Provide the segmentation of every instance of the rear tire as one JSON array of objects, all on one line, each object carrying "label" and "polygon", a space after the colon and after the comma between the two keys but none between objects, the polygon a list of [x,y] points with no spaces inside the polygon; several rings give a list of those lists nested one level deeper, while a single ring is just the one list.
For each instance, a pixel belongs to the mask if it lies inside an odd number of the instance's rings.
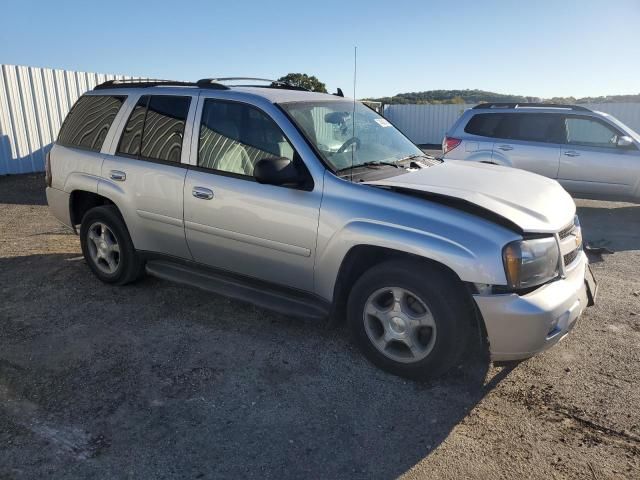
[{"label": "rear tire", "polygon": [[439,376],[458,364],[466,351],[473,332],[473,313],[471,301],[461,282],[451,273],[431,264],[404,260],[392,260],[373,267],[362,275],[356,282],[349,296],[347,308],[348,324],[353,341],[361,350],[367,359],[380,368],[393,374],[412,379],[423,380]]},{"label": "rear tire", "polygon": [[136,252],[125,224],[117,208],[112,205],[91,208],[84,216],[81,223],[80,236],[80,241],[83,254],[87,263],[95,275],[103,282],[118,285],[123,285],[134,281],[140,277],[143,271],[143,263],[139,256]]}]

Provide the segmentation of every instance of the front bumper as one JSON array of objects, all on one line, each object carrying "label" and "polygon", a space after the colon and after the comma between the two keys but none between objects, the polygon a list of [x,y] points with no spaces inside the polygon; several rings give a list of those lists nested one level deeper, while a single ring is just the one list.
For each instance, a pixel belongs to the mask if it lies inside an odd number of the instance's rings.
[{"label": "front bumper", "polygon": [[589,303],[585,278],[588,261],[585,253],[581,252],[582,259],[564,278],[545,285],[526,295],[509,294],[499,295],[474,295],[474,299],[483,317],[489,341],[491,358],[498,361],[513,360],[528,358],[551,347],[567,335]]}]

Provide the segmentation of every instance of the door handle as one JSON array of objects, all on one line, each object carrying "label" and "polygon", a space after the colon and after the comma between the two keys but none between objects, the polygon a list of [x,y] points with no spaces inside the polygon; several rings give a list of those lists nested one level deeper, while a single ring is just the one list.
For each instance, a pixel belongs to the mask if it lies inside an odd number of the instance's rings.
[{"label": "door handle", "polygon": [[214,195],[213,191],[207,188],[201,187],[193,187],[192,191],[192,195],[196,198],[201,199],[208,200],[212,199]]},{"label": "door handle", "polygon": [[111,170],[110,173],[110,178],[117,181],[125,181],[126,179],[126,173],[121,171],[115,170]]},{"label": "door handle", "polygon": [[498,149],[505,151],[508,151],[513,150],[513,147],[509,145],[502,145],[498,146]]},{"label": "door handle", "polygon": [[564,155],[570,157],[575,157],[580,156],[580,153],[576,151],[568,151],[564,152]]}]

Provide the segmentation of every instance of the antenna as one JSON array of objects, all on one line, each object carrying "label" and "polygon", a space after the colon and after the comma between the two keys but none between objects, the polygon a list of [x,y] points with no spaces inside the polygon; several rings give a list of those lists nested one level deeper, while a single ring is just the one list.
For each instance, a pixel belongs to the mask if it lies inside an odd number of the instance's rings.
[{"label": "antenna", "polygon": [[[353,85],[353,99],[352,122],[352,137],[356,138],[355,125],[356,98],[356,90],[357,68],[357,46],[354,46],[354,62]],[[350,171],[351,181],[352,183],[353,181],[354,154],[356,146],[355,141],[351,148],[351,167]]]}]

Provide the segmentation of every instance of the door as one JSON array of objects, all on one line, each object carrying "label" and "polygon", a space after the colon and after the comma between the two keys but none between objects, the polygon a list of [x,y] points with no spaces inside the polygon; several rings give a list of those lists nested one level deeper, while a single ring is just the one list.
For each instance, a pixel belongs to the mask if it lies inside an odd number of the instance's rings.
[{"label": "door", "polygon": [[539,113],[505,113],[503,122],[497,130],[497,137],[493,145],[492,160],[496,163],[509,165],[555,179],[558,173],[562,133],[562,117],[558,115]]},{"label": "door", "polygon": [[198,146],[194,156],[196,165],[187,172],[184,191],[184,213],[187,242],[195,260],[204,264],[231,272],[307,291],[312,291],[315,250],[322,185],[318,184],[297,188],[259,184],[253,179],[253,168],[261,158],[284,157],[295,160],[300,168],[304,170],[304,165],[288,140],[274,121],[264,111],[244,103],[207,99],[203,101],[199,133]]},{"label": "door", "polygon": [[183,187],[188,165],[188,151],[183,151],[183,140],[192,97],[167,95],[144,95],[137,101],[124,127],[113,156],[107,156],[102,166],[102,180],[99,186],[99,193],[108,191],[110,198],[119,198],[117,203],[125,220],[135,247],[139,250],[161,253],[183,258],[191,259],[186,242],[183,223]]},{"label": "door", "polygon": [[587,196],[624,200],[631,196],[640,175],[640,155],[636,146],[617,147],[617,139],[623,134],[616,128],[595,117],[575,115],[565,117],[566,135],[566,143],[562,149],[558,181],[570,192]]}]

